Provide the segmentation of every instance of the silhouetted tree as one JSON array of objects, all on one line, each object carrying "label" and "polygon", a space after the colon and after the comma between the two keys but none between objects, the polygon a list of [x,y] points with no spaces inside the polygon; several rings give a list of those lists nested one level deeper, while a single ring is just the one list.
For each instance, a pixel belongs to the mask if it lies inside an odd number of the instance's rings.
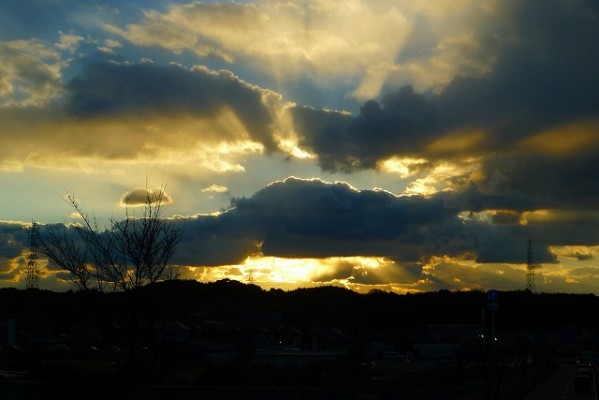
[{"label": "silhouetted tree", "polygon": [[70,279],[79,289],[86,290],[90,290],[93,284],[92,280],[95,275],[98,288],[102,289],[103,283],[97,274],[92,274],[92,268],[88,262],[88,249],[78,237],[69,236],[68,226],[61,224],[57,226],[47,225],[43,227],[43,233],[38,227],[35,232],[35,244],[36,252],[47,257],[49,261],[55,264],[67,272]]},{"label": "silhouetted tree", "polygon": [[66,200],[82,221],[70,226],[77,233],[76,237],[70,236],[67,227],[63,225],[59,227],[49,226],[42,230],[37,230],[36,239],[38,252],[46,256],[49,260],[68,272],[71,279],[80,289],[87,290],[95,283],[99,291],[110,287],[115,290],[124,290],[136,288],[162,280],[176,278],[178,274],[176,268],[168,264],[181,237],[181,230],[173,220],[164,219],[163,215],[166,204],[164,186],[153,192],[146,189],[147,194],[140,215],[131,212],[130,207],[126,206],[125,217],[122,221],[111,218],[109,228],[104,230],[100,229],[96,218],[89,216],[83,209],[73,194],[67,194]]},{"label": "silhouetted tree", "polygon": [[[163,217],[166,204],[165,185],[161,186],[158,190],[149,191],[146,184],[145,194],[139,215],[131,211],[129,194],[125,196],[125,217],[122,221],[111,218],[109,228],[101,230],[97,218],[88,216],[73,194],[67,194],[66,200],[80,218],[80,222],[72,224],[68,229],[63,225],[59,228],[50,226],[43,230],[36,230],[36,239],[38,251],[67,272],[72,280],[80,289],[89,290],[95,285],[99,291],[111,289],[122,293],[124,303],[119,308],[128,311],[127,322],[129,346],[127,360],[121,367],[121,379],[122,397],[126,398],[133,377],[136,370],[134,355],[144,328],[143,313],[153,306],[150,298],[142,298],[142,286],[177,277],[177,270],[169,262],[181,237],[181,228],[172,220]],[[152,329],[153,321],[145,322],[145,328]]]}]

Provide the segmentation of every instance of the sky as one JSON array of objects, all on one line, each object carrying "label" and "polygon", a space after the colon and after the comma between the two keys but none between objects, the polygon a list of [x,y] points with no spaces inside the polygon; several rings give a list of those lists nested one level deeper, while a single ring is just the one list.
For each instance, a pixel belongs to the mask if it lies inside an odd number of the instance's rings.
[{"label": "sky", "polygon": [[[378,289],[400,293],[442,290],[524,290],[530,238],[537,292],[599,293],[599,3],[593,0],[303,0],[207,1],[203,2],[140,0],[0,0],[0,287],[25,287],[24,270],[28,229],[33,221],[47,227],[78,222],[64,197],[70,193],[103,225],[126,214],[123,198],[162,186],[169,201],[165,214],[183,228],[183,236],[172,261],[180,266],[181,278],[211,281],[226,278],[282,289],[334,285],[362,292]],[[53,290],[73,289],[64,272],[41,261],[44,267],[38,287]]]}]

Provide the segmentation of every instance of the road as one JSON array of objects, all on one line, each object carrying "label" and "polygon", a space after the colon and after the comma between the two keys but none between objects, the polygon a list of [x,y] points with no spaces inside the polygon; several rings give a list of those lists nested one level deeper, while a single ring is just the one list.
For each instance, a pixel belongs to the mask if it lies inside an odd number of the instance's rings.
[{"label": "road", "polygon": [[534,389],[524,400],[598,400],[597,395],[597,383],[596,374],[592,375],[594,383],[589,393],[576,393],[575,390],[574,378],[576,373],[574,363],[572,362],[562,362],[557,365],[555,372],[549,378]]}]

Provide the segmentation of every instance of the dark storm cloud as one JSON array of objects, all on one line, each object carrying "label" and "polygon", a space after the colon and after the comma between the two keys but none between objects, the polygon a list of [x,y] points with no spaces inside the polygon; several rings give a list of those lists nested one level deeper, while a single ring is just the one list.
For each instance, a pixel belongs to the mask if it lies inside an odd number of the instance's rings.
[{"label": "dark storm cloud", "polygon": [[[483,262],[526,262],[526,242],[534,225],[502,225],[459,218],[458,214],[469,207],[468,201],[462,201],[457,194],[443,193],[430,197],[414,196],[398,196],[379,190],[357,190],[344,183],[326,183],[319,180],[305,180],[290,178],[271,184],[248,198],[237,198],[232,201],[233,208],[218,216],[201,216],[185,222],[185,230],[177,263],[194,265],[214,265],[240,263],[248,256],[261,252],[265,255],[285,257],[385,256],[397,262],[419,262],[433,256],[467,257]],[[541,231],[537,245],[537,262],[550,262],[556,259],[548,251]]]},{"label": "dark storm cloud", "polygon": [[597,184],[599,177],[597,167],[599,160],[599,147],[592,146],[561,158],[531,153],[494,154],[486,158],[482,170],[484,179],[477,181],[478,190],[490,194],[501,194],[506,197],[515,196],[528,199],[529,207],[544,208],[556,208],[565,207],[575,209],[583,207],[596,207],[599,196],[599,188]]},{"label": "dark storm cloud", "polygon": [[599,219],[597,213],[583,212],[576,212],[572,215],[568,217],[560,217],[558,216],[554,219],[532,221],[527,224],[526,229],[531,238],[541,238],[544,243],[555,246],[564,245],[582,245],[591,246],[599,243]]},{"label": "dark storm cloud", "polygon": [[67,88],[71,92],[66,107],[72,115],[81,118],[108,117],[167,117],[178,118],[188,116],[211,118],[227,108],[233,111],[253,139],[264,145],[268,151],[276,148],[272,135],[272,128],[275,122],[268,106],[268,102],[278,102],[279,98],[275,93],[245,83],[228,71],[213,72],[203,68],[189,70],[175,65],[165,66],[150,64],[120,64],[109,62],[92,62],[84,69],[83,73],[69,82]]},{"label": "dark storm cloud", "polygon": [[[514,225],[509,227],[472,221],[467,223],[465,229],[459,232],[458,238],[469,237],[473,242],[472,250],[476,254],[475,261],[483,263],[522,263],[527,261],[527,247],[528,239],[534,237],[534,263],[551,263],[556,262],[556,258],[549,250],[550,240],[541,232],[534,233],[528,226]],[[456,238],[449,235],[442,238],[448,241],[447,249],[455,251],[461,248],[454,243]],[[463,242],[456,242],[463,248],[464,252],[468,251]],[[445,254],[451,254],[449,250]]]},{"label": "dark storm cloud", "polygon": [[[523,207],[595,207],[599,198],[598,180],[599,144],[599,40],[599,3],[592,1],[506,1],[499,4],[503,25],[492,25],[496,31],[483,32],[479,38],[485,46],[495,50],[497,59],[489,75],[477,78],[458,76],[438,94],[416,94],[409,88],[404,88],[378,101],[372,100],[364,104],[357,116],[312,110],[298,107],[291,110],[301,137],[301,144],[315,152],[322,169],[330,171],[347,171],[376,167],[378,162],[395,155],[402,157],[424,157],[430,160],[462,158],[472,156],[482,157],[482,174],[475,178],[476,190],[487,195],[502,195],[506,201],[529,203]],[[550,136],[542,134],[554,130]]]},{"label": "dark storm cloud", "polygon": [[311,149],[317,153],[319,162],[322,168],[329,171],[350,171],[358,169],[375,168],[378,162],[394,155],[416,156],[422,153],[428,140],[448,123],[431,101],[421,94],[414,93],[411,87],[404,87],[396,93],[384,97],[381,103],[371,99],[363,105],[358,116],[354,117],[344,114],[315,110],[305,107],[297,107],[291,110],[298,130],[303,135],[300,141],[301,145]]},{"label": "dark storm cloud", "polygon": [[426,201],[422,196],[397,197],[391,193],[379,190],[357,190],[344,183],[329,184],[319,180],[305,180],[289,178],[282,182],[276,182],[257,192],[250,198],[233,199],[236,214],[256,216],[266,222],[273,237],[281,233],[310,237],[333,238],[340,241],[345,240],[367,241],[372,240],[391,240],[402,234],[407,233],[412,226],[422,226],[446,218],[452,211],[444,208],[441,199],[434,198]]},{"label": "dark storm cloud", "polygon": [[442,198],[427,200],[419,196],[399,198],[387,192],[374,190],[359,191],[343,183],[330,184],[317,180],[304,180],[289,178],[282,182],[276,182],[257,192],[251,198],[233,198],[231,210],[216,217],[203,216],[186,222],[183,247],[189,246],[190,251],[184,251],[185,256],[198,257],[194,263],[210,260],[209,264],[236,263],[261,250],[263,254],[286,257],[317,257],[390,254],[400,238],[411,243],[422,239],[417,229],[427,225],[433,225],[451,216],[456,211],[444,209]]},{"label": "dark storm cloud", "polygon": [[359,191],[343,183],[330,184],[317,180],[304,180],[289,178],[282,182],[274,183],[259,191],[249,198],[237,198],[232,201],[233,209],[216,217],[201,217],[187,222],[183,242],[195,247],[195,253],[186,250],[185,254],[198,257],[197,262],[207,258],[212,263],[239,262],[249,255],[261,250],[263,254],[287,257],[317,257],[389,254],[399,239],[411,242],[422,240],[418,230],[424,226],[436,224],[456,212],[444,208],[442,199],[426,200],[419,196],[399,198],[387,192],[372,190]]},{"label": "dark storm cloud", "polygon": [[183,230],[183,236],[174,258],[176,264],[214,266],[241,263],[250,255],[259,253],[259,243],[261,236],[259,227],[248,226],[246,221],[240,221],[231,211],[217,216],[199,216],[192,219],[180,220]]},{"label": "dark storm cloud", "polygon": [[27,246],[28,240],[28,227],[23,223],[7,221],[0,221],[0,257],[4,257],[8,259],[18,257],[21,253],[23,248]]},{"label": "dark storm cloud", "polygon": [[442,106],[470,121],[478,121],[495,127],[501,138],[512,135],[521,135],[548,125],[597,114],[599,80],[595,72],[599,64],[599,5],[594,1],[508,1],[502,3],[507,17],[504,32],[488,32],[489,36],[494,33],[505,35],[504,39],[491,39],[489,45],[498,47],[500,51],[498,60],[494,66],[491,76],[485,79],[456,79],[440,97],[439,101]]}]

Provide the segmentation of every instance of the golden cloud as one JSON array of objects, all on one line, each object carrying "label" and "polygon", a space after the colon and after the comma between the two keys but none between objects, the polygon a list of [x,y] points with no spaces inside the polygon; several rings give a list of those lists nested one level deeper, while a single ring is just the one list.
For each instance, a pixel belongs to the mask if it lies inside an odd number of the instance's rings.
[{"label": "golden cloud", "polygon": [[543,209],[533,211],[529,211],[522,213],[522,220],[524,224],[538,222],[536,223],[551,222],[567,222],[571,223],[584,222],[599,221],[599,212],[590,210],[586,210],[583,214],[578,210],[565,210]]},{"label": "golden cloud", "polygon": [[203,189],[202,188],[202,192],[215,193],[226,193],[230,190],[226,187],[221,185],[214,184],[210,186]]},{"label": "golden cloud", "polygon": [[462,156],[466,154],[477,154],[485,143],[488,134],[483,130],[473,130],[469,131],[450,132],[435,140],[426,147],[426,152],[435,155],[458,155]]},{"label": "golden cloud", "polygon": [[150,204],[168,204],[172,202],[171,197],[165,192],[163,188],[158,188],[151,190],[144,188],[137,188],[132,191],[124,193],[124,194],[120,200],[120,205],[124,207],[129,206],[144,206]]},{"label": "golden cloud", "polygon": [[102,167],[104,162],[114,165],[122,164],[159,165],[177,165],[194,164],[198,167],[215,171],[243,171],[242,156],[263,151],[263,145],[252,140],[244,126],[230,109],[222,109],[220,113],[209,118],[189,115],[175,117],[158,116],[136,117],[118,116],[75,120],[62,117],[53,117],[51,111],[47,113],[32,111],[28,114],[21,110],[12,113],[5,112],[6,118],[0,118],[0,140],[3,144],[0,149],[1,169],[17,171],[25,165],[48,169],[76,170],[93,172]]},{"label": "golden cloud", "polygon": [[480,169],[480,160],[477,158],[472,158],[459,161],[447,161],[439,162],[428,167],[426,171],[426,176],[416,179],[409,184],[406,190],[406,194],[410,194],[431,195],[440,191],[453,190],[459,187]]},{"label": "golden cloud", "polygon": [[40,41],[34,40],[18,40],[14,41],[0,41],[0,107],[13,106],[40,106],[62,94],[62,86],[60,82],[60,74],[63,63],[58,52]]},{"label": "golden cloud", "polygon": [[[421,89],[447,83],[459,72],[465,75],[478,74],[489,70],[490,58],[471,33],[484,25],[485,17],[494,11],[493,1],[460,0],[461,6],[441,1],[420,0],[409,2],[384,1],[374,3],[355,0],[336,1],[316,0],[308,2],[296,0],[286,2],[265,0],[254,3],[209,4],[199,3],[172,6],[166,12],[148,11],[140,22],[125,27],[105,26],[107,30],[141,46],[160,46],[176,52],[188,50],[201,57],[216,56],[230,63],[246,57],[257,70],[270,71],[278,82],[291,77],[306,76],[320,83],[335,82],[359,81],[353,95],[361,99],[375,97],[386,82],[404,84],[409,81]],[[411,43],[418,37],[426,37],[426,43]],[[418,55],[412,51],[417,47],[425,50]],[[421,26],[412,21],[427,21]]]},{"label": "golden cloud", "polygon": [[581,261],[586,260],[592,260],[599,256],[599,246],[551,246],[550,251],[557,256],[561,258],[575,258]]},{"label": "golden cloud", "polygon": [[578,121],[559,126],[546,131],[540,132],[521,142],[520,147],[528,151],[536,152],[555,157],[568,157],[583,152],[588,149],[594,149],[599,143],[599,120],[588,120]]},{"label": "golden cloud", "polygon": [[428,161],[423,158],[410,158],[408,157],[404,158],[394,157],[390,158],[378,163],[377,167],[382,171],[389,173],[393,173],[397,174],[402,178],[406,178],[412,176],[420,171],[428,165]]}]

